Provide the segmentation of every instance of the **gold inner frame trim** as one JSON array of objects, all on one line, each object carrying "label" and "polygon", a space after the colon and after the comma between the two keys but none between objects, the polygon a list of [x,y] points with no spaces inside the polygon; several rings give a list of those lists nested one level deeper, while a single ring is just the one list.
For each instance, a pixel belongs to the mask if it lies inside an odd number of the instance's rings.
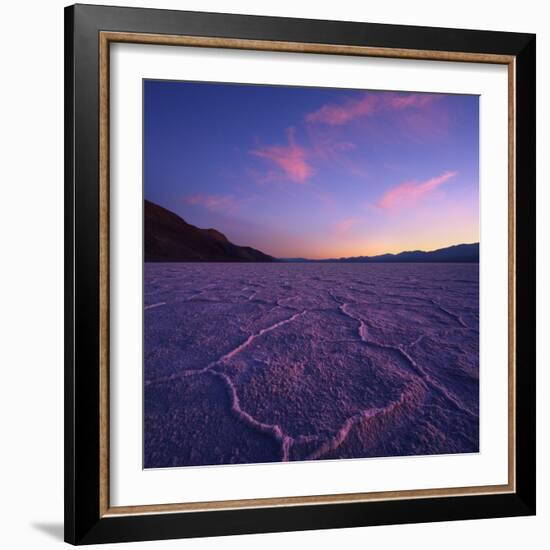
[{"label": "gold inner frame trim", "polygon": [[[100,361],[100,419],[100,468],[99,507],[100,517],[130,515],[269,507],[313,505],[425,498],[512,493],[516,492],[516,354],[515,329],[516,249],[515,238],[516,216],[515,207],[516,185],[515,154],[516,118],[515,95],[516,81],[515,56],[492,54],[470,53],[307,43],[139,33],[110,32],[102,31],[99,35],[99,140],[100,163],[99,170],[99,225],[100,337],[99,341]],[[508,484],[498,485],[322,495],[183,503],[158,504],[110,507],[109,428],[109,227],[109,129],[110,43],[128,43],[281,52],[306,53],[442,61],[486,63],[507,65],[508,73],[508,325]]]}]

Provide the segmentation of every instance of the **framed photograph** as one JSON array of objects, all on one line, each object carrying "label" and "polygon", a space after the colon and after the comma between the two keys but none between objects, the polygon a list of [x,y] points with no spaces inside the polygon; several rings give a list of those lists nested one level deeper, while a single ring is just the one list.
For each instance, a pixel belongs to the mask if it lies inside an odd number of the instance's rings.
[{"label": "framed photograph", "polygon": [[65,11],[66,134],[65,541],[82,544],[528,515],[535,514],[535,35],[526,34],[80,5]]}]

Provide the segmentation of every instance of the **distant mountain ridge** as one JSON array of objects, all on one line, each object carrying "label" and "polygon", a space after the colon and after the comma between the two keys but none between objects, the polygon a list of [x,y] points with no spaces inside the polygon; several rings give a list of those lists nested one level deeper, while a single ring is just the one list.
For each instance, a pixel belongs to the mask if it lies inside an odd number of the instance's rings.
[{"label": "distant mountain ridge", "polygon": [[479,243],[460,244],[431,251],[406,251],[396,254],[385,254],[374,256],[363,256],[313,260],[302,258],[275,258],[251,247],[237,245],[229,241],[224,234],[213,228],[201,229],[188,223],[176,214],[152,202],[144,200],[144,230],[145,262],[275,262],[310,263],[314,262],[329,263],[479,263]]},{"label": "distant mountain ridge", "polygon": [[275,258],[251,247],[235,245],[229,241],[225,235],[215,229],[201,229],[188,223],[176,214],[152,202],[144,200],[144,262],[275,262]]},{"label": "distant mountain ridge", "polygon": [[364,256],[316,260],[310,260],[302,258],[296,258],[284,260],[291,262],[323,262],[346,263],[479,263],[479,243],[471,243],[469,244],[459,244],[431,251],[406,251],[396,254],[386,254],[374,256]]}]

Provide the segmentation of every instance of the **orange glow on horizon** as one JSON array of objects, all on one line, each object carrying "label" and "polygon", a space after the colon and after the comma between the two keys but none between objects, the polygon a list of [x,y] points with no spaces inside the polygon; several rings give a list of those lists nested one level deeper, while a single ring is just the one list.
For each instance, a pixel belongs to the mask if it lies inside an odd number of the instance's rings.
[{"label": "orange glow on horizon", "polygon": [[346,246],[338,245],[321,249],[311,249],[309,254],[300,254],[300,253],[281,255],[271,252],[275,257],[302,257],[307,259],[316,260],[333,259],[364,256],[375,256],[385,254],[396,254],[408,251],[426,251],[426,252],[461,244],[469,244],[479,242],[479,233],[476,231],[470,231],[452,236],[441,236],[419,242],[412,238],[407,240],[393,241],[383,241],[371,242],[367,244],[350,243]]}]

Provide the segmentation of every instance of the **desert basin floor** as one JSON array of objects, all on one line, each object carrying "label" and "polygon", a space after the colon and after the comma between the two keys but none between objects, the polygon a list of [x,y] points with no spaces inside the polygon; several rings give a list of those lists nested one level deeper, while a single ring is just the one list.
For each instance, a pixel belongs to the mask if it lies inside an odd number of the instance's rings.
[{"label": "desert basin floor", "polygon": [[479,452],[479,311],[478,264],[240,263],[145,263],[144,268],[144,468],[271,462]]}]

